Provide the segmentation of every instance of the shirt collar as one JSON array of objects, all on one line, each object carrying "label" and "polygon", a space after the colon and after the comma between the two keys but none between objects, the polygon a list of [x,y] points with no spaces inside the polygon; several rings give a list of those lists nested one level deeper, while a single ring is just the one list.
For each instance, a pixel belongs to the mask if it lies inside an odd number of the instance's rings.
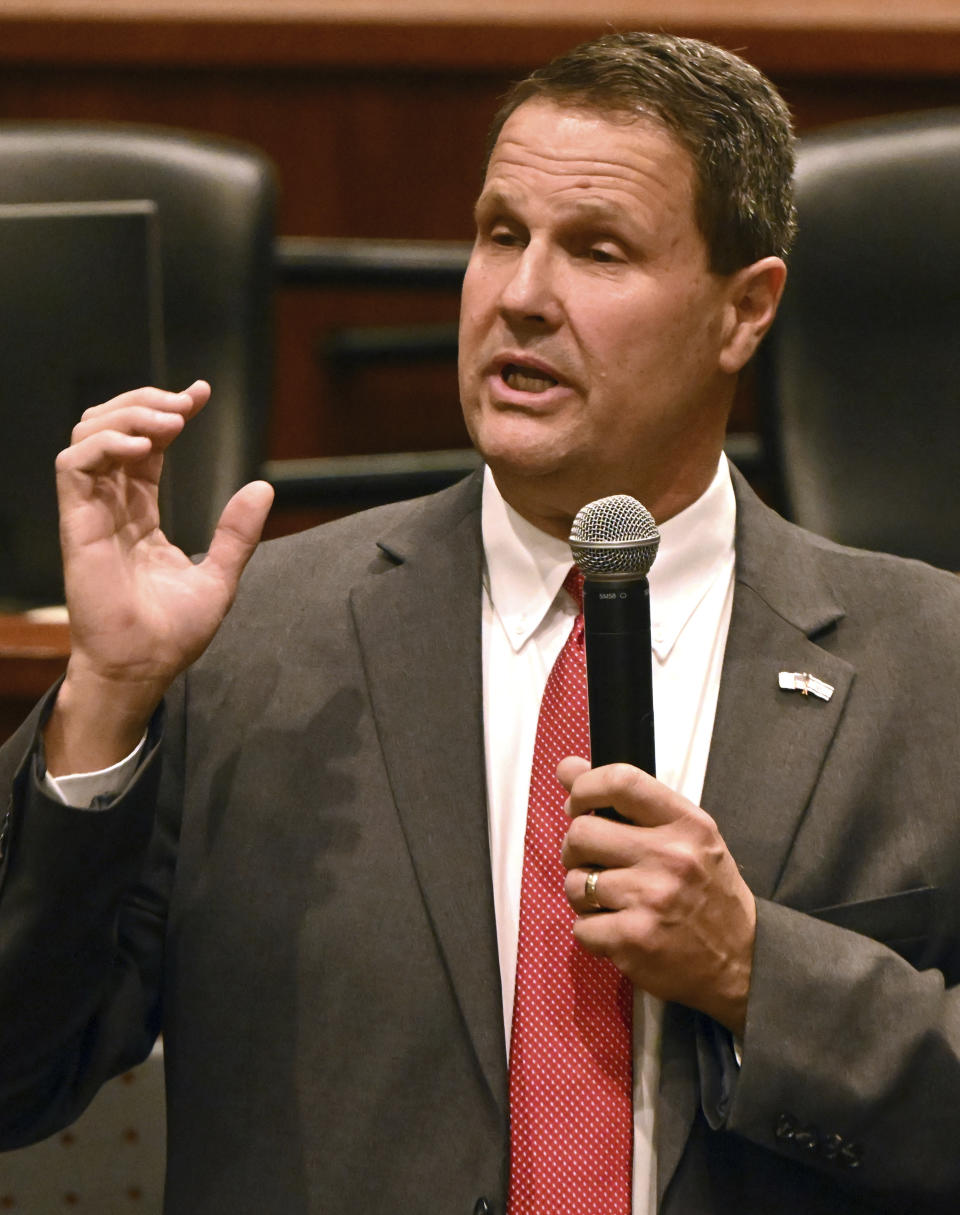
[{"label": "shirt collar", "polygon": [[489,468],[485,468],[482,496],[481,527],[486,566],[486,588],[494,610],[514,651],[518,651],[539,626],[558,594],[572,562],[571,551],[567,543],[536,528],[505,502],[497,488]]},{"label": "shirt collar", "polygon": [[[713,481],[699,499],[660,526],[661,543],[650,573],[652,648],[661,661],[666,659],[699,603],[717,578],[732,568],[736,510],[735,499],[726,458],[721,456]],[[515,653],[538,628],[559,593],[573,559],[567,543],[534,527],[503,500],[487,467],[484,472],[481,524],[486,566],[485,586],[494,610]]]},{"label": "shirt collar", "polygon": [[659,526],[661,539],[657,557],[649,573],[651,609],[651,639],[653,651],[661,661],[665,661],[687,623],[711,586],[724,574],[729,577],[733,567],[736,512],[736,502],[726,457],[721,456],[715,476],[706,491],[688,507]]}]

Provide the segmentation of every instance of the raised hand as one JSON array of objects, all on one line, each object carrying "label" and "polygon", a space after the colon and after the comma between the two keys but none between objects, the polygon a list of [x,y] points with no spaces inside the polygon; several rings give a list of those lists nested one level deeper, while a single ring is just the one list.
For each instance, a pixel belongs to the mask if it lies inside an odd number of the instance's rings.
[{"label": "raised hand", "polygon": [[200,380],[180,394],[142,387],[86,411],[73,432],[71,445],[59,454],[56,465],[65,584],[71,631],[71,653],[67,673],[46,731],[47,764],[51,774],[107,767],[133,748],[171,681],[207,647],[232,602],[241,572],[258,541],[272,501],[272,488],[264,482],[252,482],[237,492],[223,510],[205,559],[196,565],[159,530],[158,490],[165,450],[209,398],[210,386]]},{"label": "raised hand", "polygon": [[[750,982],[756,919],[755,901],[710,815],[643,771],[621,763],[591,770],[585,760],[571,757],[562,761],[557,774],[570,792],[567,809],[573,820],[564,844],[563,863],[568,868],[565,893],[579,915],[574,932],[579,943],[590,952],[610,958],[636,987],[707,1013],[736,1034],[743,1033]],[[589,812],[610,805],[630,822],[616,822]],[[592,901],[586,895],[586,879],[593,869],[601,869]]]}]

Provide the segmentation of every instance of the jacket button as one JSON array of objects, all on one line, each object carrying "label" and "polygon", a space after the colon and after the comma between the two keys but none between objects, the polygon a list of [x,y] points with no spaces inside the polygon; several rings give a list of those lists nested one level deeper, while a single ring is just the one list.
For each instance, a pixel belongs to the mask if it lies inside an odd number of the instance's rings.
[{"label": "jacket button", "polygon": [[477,1201],[474,1207],[473,1215],[492,1215],[492,1208],[485,1198],[481,1197]]},{"label": "jacket button", "polygon": [[796,1134],[797,1128],[796,1120],[790,1115],[785,1113],[780,1115],[776,1124],[774,1131],[776,1139],[782,1142],[791,1142]]},{"label": "jacket button", "polygon": [[863,1146],[857,1143],[848,1141],[842,1147],[839,1154],[841,1163],[848,1168],[855,1169],[861,1166],[863,1155]]},{"label": "jacket button", "polygon": [[803,1128],[798,1128],[793,1137],[793,1144],[798,1148],[811,1154],[819,1151],[820,1146],[819,1135],[816,1127],[811,1125]]}]

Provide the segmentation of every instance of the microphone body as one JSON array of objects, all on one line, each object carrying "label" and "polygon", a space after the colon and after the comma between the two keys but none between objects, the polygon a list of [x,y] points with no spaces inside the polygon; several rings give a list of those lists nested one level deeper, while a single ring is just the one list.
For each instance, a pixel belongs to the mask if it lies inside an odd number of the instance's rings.
[{"label": "microphone body", "polygon": [[[583,604],[591,758],[592,767],[624,762],[656,775],[650,624],[649,587],[646,575],[656,555],[660,537],[652,516],[638,501],[624,494],[594,501],[581,509],[574,521],[569,543],[576,563],[584,576]],[[620,818],[611,808],[597,813]]]},{"label": "microphone body", "polygon": [[583,601],[591,755],[592,767],[623,761],[656,775],[650,627],[649,587],[646,576],[600,580],[585,577]]}]

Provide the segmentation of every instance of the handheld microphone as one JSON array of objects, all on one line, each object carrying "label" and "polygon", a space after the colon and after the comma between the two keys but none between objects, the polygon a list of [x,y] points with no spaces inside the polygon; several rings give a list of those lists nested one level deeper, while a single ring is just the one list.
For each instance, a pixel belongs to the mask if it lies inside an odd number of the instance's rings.
[{"label": "handheld microphone", "polygon": [[652,515],[634,497],[615,495],[586,504],[575,517],[569,541],[575,562],[585,578],[583,603],[591,757],[592,767],[624,761],[656,775],[651,655],[649,588],[646,576],[657,553],[660,537]]}]

